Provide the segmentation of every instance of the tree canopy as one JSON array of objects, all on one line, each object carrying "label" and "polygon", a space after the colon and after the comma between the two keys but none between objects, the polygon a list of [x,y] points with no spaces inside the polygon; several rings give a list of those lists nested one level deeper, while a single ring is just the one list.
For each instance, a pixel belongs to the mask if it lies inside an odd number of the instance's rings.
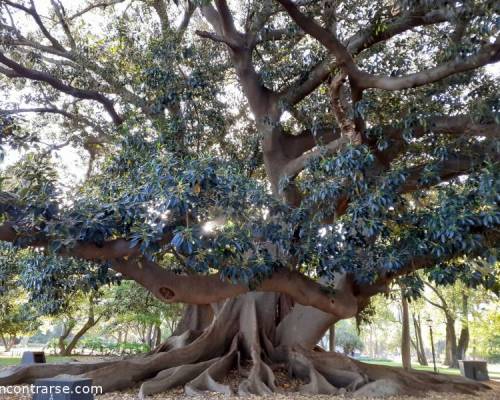
[{"label": "tree canopy", "polygon": [[[0,176],[0,237],[10,251],[30,254],[18,274],[43,296],[133,279],[162,301],[189,303],[182,326],[189,332],[206,332],[192,343],[208,352],[202,340],[210,340],[210,357],[235,354],[221,337],[239,324],[248,344],[249,324],[260,322],[271,344],[312,349],[331,323],[363,313],[373,295],[385,291],[397,280],[410,298],[420,295],[423,287],[420,271],[436,284],[450,284],[460,279],[468,288],[481,286],[498,293],[499,162],[499,87],[497,63],[500,59],[497,1],[396,0],[392,1],[184,0],[26,1],[0,0],[0,88],[5,94],[0,101],[0,147],[9,161]],[[107,379],[105,373],[94,375],[110,390],[145,378],[172,364],[167,344],[153,366],[123,367],[124,379]],[[89,166],[73,180],[54,155],[77,151]],[[241,393],[267,393],[262,382],[263,362],[244,345],[254,364],[253,378],[241,387]],[[343,362],[356,371],[349,387],[356,388],[372,373],[366,366]],[[309,376],[329,394],[335,390],[317,376],[324,362],[315,361]],[[255,291],[268,292],[268,298],[250,294],[220,308],[217,302]],[[269,326],[260,312],[277,309]],[[234,323],[233,306],[249,317]],[[297,354],[288,355],[290,363],[298,363]],[[158,390],[154,384],[142,388],[148,392]]]}]

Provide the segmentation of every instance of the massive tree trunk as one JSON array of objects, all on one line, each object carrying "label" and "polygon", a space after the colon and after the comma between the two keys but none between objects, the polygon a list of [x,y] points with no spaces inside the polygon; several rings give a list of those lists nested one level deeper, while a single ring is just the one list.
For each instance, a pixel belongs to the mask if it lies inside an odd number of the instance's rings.
[{"label": "massive tree trunk", "polygon": [[[486,386],[456,377],[436,375],[423,372],[407,372],[401,369],[365,364],[336,353],[315,350],[315,345],[338,318],[308,306],[293,305],[286,295],[274,293],[256,293],[252,292],[211,305],[209,310],[207,306],[189,306],[181,324],[185,330],[170,338],[153,352],[143,356],[89,364],[76,363],[21,366],[13,367],[0,373],[0,385],[9,385],[32,381],[37,378],[66,374],[80,375],[93,379],[93,384],[103,387],[104,392],[126,389],[140,384],[141,398],[182,385],[187,394],[199,395],[206,391],[246,395],[251,394],[264,395],[287,390],[275,378],[275,371],[285,371],[301,383],[294,390],[310,394],[333,394],[349,392],[362,396],[412,394],[429,390],[471,393]],[[228,381],[226,377],[232,370],[235,378]],[[207,311],[212,317],[210,322],[206,315]]]}]

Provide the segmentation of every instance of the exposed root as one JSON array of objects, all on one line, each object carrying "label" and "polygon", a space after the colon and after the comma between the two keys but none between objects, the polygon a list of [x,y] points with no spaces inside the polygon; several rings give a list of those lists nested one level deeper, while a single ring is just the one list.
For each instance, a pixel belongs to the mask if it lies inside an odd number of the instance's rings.
[{"label": "exposed root", "polygon": [[[336,353],[309,350],[314,346],[305,348],[300,345],[304,340],[311,343],[319,328],[311,325],[314,321],[310,318],[302,318],[298,313],[307,310],[303,307],[281,312],[279,296],[272,294],[255,294],[251,293],[212,307],[215,316],[210,324],[202,330],[196,329],[205,323],[194,309],[191,319],[186,321],[187,329],[181,334],[172,337],[152,353],[145,356],[96,363],[38,364],[11,368],[0,372],[0,385],[11,385],[31,382],[36,379],[66,374],[91,378],[94,385],[102,387],[104,392],[126,389],[141,384],[139,395],[142,400],[150,395],[181,386],[187,395],[202,395],[206,392],[215,392],[227,395],[266,395],[285,390],[285,386],[277,387],[274,370],[288,370],[290,375],[297,379],[292,388],[303,394],[339,394],[348,392],[355,396],[425,395],[426,391],[472,393],[486,389],[486,385],[462,378],[362,363]],[[234,370],[243,379],[236,384],[225,379]],[[293,320],[309,322],[289,331],[285,330]],[[324,325],[328,322],[326,318],[318,318],[318,324]],[[308,331],[312,336],[307,339]]]},{"label": "exposed root", "polygon": [[308,382],[300,387],[300,393],[305,394],[336,394],[340,391],[328,381],[314,366],[310,359],[298,352],[293,352],[290,354],[289,365],[292,374]]},{"label": "exposed root", "polygon": [[252,362],[253,364],[247,378],[240,383],[238,390],[238,394],[243,395],[269,395],[276,392],[276,386],[274,373],[268,364],[264,363],[261,358],[258,349],[254,349],[252,352]]},{"label": "exposed root", "polygon": [[189,329],[176,336],[172,336],[165,341],[165,342],[161,344],[150,352],[149,355],[167,352],[171,350],[181,348],[186,346],[191,343],[203,333],[202,331],[193,331]]},{"label": "exposed root", "polygon": [[236,339],[228,354],[218,359],[212,364],[202,373],[197,377],[186,384],[184,388],[187,395],[200,395],[207,391],[220,393],[222,394],[229,395],[234,394],[230,386],[218,382],[227,375],[234,366],[237,358],[237,350]]},{"label": "exposed root", "polygon": [[195,364],[182,365],[162,371],[154,378],[143,383],[140,388],[139,395],[140,399],[144,399],[146,396],[167,391],[168,390],[182,385],[194,379],[198,376],[215,362],[219,359],[210,360]]}]

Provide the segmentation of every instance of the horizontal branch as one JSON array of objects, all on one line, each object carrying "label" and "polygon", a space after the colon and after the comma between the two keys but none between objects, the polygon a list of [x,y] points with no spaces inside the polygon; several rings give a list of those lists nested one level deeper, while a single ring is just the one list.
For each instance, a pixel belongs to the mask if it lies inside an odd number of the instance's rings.
[{"label": "horizontal branch", "polygon": [[56,89],[62,92],[77,98],[97,101],[102,104],[105,109],[109,114],[115,124],[119,125],[124,121],[114,108],[113,102],[102,94],[98,92],[90,90],[79,89],[64,83],[56,78],[45,72],[27,68],[16,62],[8,58],[0,51],[0,62],[17,73],[19,75],[28,79],[47,83]]},{"label": "horizontal branch", "polygon": [[[247,285],[235,283],[222,279],[220,275],[179,275],[165,269],[153,262],[142,259],[137,260],[114,260],[111,267],[125,276],[138,282],[150,291],[158,298],[167,303],[179,302],[190,304],[211,304],[252,291]],[[337,299],[324,290],[323,286],[298,272],[285,269],[279,269],[270,276],[262,280],[256,287],[255,291],[284,293],[293,298],[297,303],[307,306],[312,306],[328,313],[341,316],[352,313],[352,308],[357,306],[354,297],[347,302],[345,298]],[[343,296],[349,296],[345,292]]]},{"label": "horizontal branch", "polygon": [[122,3],[126,0],[110,0],[108,1],[102,1],[91,4],[79,11],[72,15],[68,17],[68,20],[72,20],[82,16],[90,11],[94,10],[92,9],[100,8],[104,9],[111,6]]},{"label": "horizontal branch", "polygon": [[[419,255],[415,256],[409,260],[400,268],[394,271],[380,271],[379,276],[373,283],[358,285],[354,288],[354,294],[366,299],[374,295],[387,292],[389,284],[395,279],[399,277],[408,275],[420,270],[433,267],[439,264],[461,256],[465,255],[465,252],[459,252],[451,254],[446,254],[445,256],[437,257],[430,254],[424,255]],[[486,237],[490,235],[494,236],[493,242],[498,241],[498,228],[495,227],[490,229],[484,229],[481,233]],[[468,256],[474,256],[480,254],[481,250],[478,247],[474,254],[468,254]]]},{"label": "horizontal branch", "polygon": [[400,77],[378,76],[367,73],[358,69],[350,71],[350,76],[355,79],[360,89],[375,88],[392,91],[417,87],[436,82],[449,76],[460,73],[469,71],[486,65],[500,61],[500,38],[499,36],[493,44],[489,44],[480,49],[476,54],[462,59],[458,59],[415,73]]},{"label": "horizontal branch", "polygon": [[[484,137],[493,139],[500,136],[500,124],[493,123],[487,124],[480,124],[473,122],[469,116],[436,116],[428,119],[423,124],[419,124],[413,127],[413,137],[416,139],[421,138],[425,135],[448,135],[451,137]],[[389,126],[383,128],[383,137],[390,142],[389,148],[379,153],[385,164],[387,166],[407,149],[409,145],[402,137],[403,127],[393,127]]]},{"label": "horizontal branch", "polygon": [[333,154],[346,147],[350,142],[350,138],[343,136],[339,138],[330,142],[324,146],[319,146],[308,152],[302,154],[298,157],[288,162],[282,170],[281,176],[285,177],[293,178],[305,168],[310,161],[312,159],[319,156],[324,154],[326,155]]},{"label": "horizontal branch", "polygon": [[[131,246],[129,241],[122,239],[116,239],[105,242],[101,247],[91,243],[79,242],[72,247],[66,248],[59,254],[89,260],[110,260],[114,270],[123,274],[126,278],[135,280],[164,302],[179,302],[191,304],[210,304],[251,291],[248,285],[238,284],[222,279],[220,275],[179,275],[165,269],[153,262],[142,258],[139,245]],[[332,298],[322,286],[313,280],[297,272],[285,269],[281,269],[276,271],[269,277],[261,281],[256,287],[255,291],[277,292],[289,295],[298,303],[308,306],[313,306],[326,312],[338,315],[352,314],[352,309],[356,301],[348,301],[344,298],[340,299]],[[8,222],[0,225],[0,241],[14,242],[21,236],[15,230],[13,224]],[[30,244],[36,247],[45,247],[49,245],[48,240],[39,240]],[[167,234],[161,241],[167,244],[171,239],[171,234]],[[0,205],[2,196],[0,192]]]},{"label": "horizontal branch", "polygon": [[327,78],[334,66],[342,68],[347,72],[352,81],[362,90],[368,88],[376,88],[388,90],[399,90],[428,84],[454,74],[467,71],[499,60],[497,44],[486,45],[479,53],[464,60],[457,60],[414,74],[401,77],[375,76],[360,70],[355,63],[352,57],[365,49],[415,27],[429,25],[453,20],[453,13],[446,9],[441,9],[424,12],[417,10],[385,22],[386,27],[382,30],[378,29],[373,25],[353,35],[343,45],[332,33],[321,26],[313,19],[303,14],[291,0],[276,0],[281,3],[292,18],[304,31],[316,39],[326,47],[334,58],[331,60],[325,59],[314,67],[306,81],[295,84],[281,92],[282,103],[294,105],[310,93]]}]

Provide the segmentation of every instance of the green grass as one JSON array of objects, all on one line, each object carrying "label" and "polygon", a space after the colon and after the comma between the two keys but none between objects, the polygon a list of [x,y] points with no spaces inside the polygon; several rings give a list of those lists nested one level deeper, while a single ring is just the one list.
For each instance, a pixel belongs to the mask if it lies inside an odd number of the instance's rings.
[{"label": "green grass", "polygon": [[[15,365],[16,365],[20,364],[21,358],[19,357],[12,358],[8,357],[1,357],[0,355],[0,367]],[[74,358],[72,357],[52,356],[48,356],[47,358],[47,362],[51,363],[58,362],[65,362],[70,361]]]},{"label": "green grass", "polygon": [[[366,363],[373,364],[389,366],[398,367],[402,367],[401,363],[385,360],[362,359],[361,361]],[[490,379],[500,379],[500,364],[488,364],[488,371]],[[460,370],[458,369],[438,365],[437,368],[439,373],[444,374],[456,375],[460,375]],[[432,364],[428,366],[422,366],[417,363],[412,363],[412,368],[416,370],[434,372]]]}]

